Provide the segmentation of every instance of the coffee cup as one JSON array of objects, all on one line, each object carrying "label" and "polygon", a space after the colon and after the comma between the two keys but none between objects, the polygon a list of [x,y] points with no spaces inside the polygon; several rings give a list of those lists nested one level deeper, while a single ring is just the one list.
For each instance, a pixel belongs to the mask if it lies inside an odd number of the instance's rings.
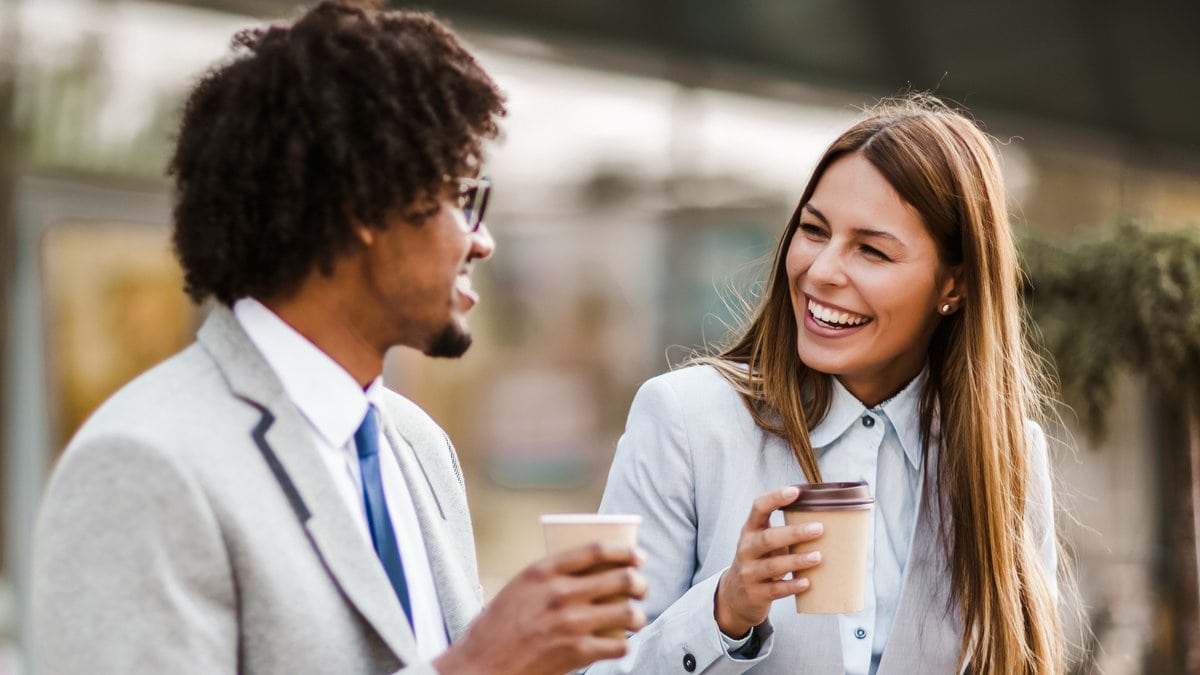
[{"label": "coffee cup", "polygon": [[864,596],[874,499],[866,482],[799,484],[800,494],[793,503],[783,508],[785,522],[790,525],[818,522],[823,525],[823,534],[815,540],[791,546],[792,554],[818,551],[822,554],[820,564],[803,572],[811,582],[808,589],[795,595],[797,613],[833,614],[860,611],[864,606]]},{"label": "coffee cup", "polygon": [[[615,542],[636,548],[638,529],[643,517],[636,515],[601,514],[586,514],[547,514],[540,517],[548,555],[554,555],[568,549],[604,541]],[[628,602],[628,596],[618,595],[601,599],[597,602],[608,603]],[[620,565],[599,565],[587,570],[586,575],[611,569]],[[601,633],[611,637],[622,637],[626,633],[621,628]]]}]

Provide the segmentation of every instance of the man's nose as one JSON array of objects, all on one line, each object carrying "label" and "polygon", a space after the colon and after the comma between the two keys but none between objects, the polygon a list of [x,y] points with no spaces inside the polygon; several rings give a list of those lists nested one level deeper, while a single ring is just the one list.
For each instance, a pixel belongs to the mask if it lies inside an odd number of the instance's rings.
[{"label": "man's nose", "polygon": [[471,244],[468,256],[468,260],[485,260],[491,256],[494,252],[496,247],[496,243],[490,232],[485,222],[480,224],[479,228],[475,232],[468,235],[471,240]]}]

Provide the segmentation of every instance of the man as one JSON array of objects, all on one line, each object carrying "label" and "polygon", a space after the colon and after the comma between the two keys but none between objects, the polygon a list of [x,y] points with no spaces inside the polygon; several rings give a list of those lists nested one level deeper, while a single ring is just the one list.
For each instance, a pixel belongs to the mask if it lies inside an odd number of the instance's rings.
[{"label": "man", "polygon": [[194,344],[124,387],[98,410],[72,440],[47,490],[35,537],[34,624],[43,673],[288,673],[521,674],[560,673],[625,653],[624,639],[602,636],[606,628],[638,629],[645,617],[629,603],[594,603],[613,595],[644,596],[637,552],[625,547],[597,545],[546,558],[523,571],[483,609],[464,490],[455,452],[444,432],[415,405],[379,384],[384,352],[398,344],[436,356],[459,356],[472,341],[465,317],[477,300],[468,276],[473,262],[488,258],[495,245],[482,221],[489,185],[478,176],[484,141],[495,136],[504,101],[492,81],[446,28],[427,15],[384,11],[363,1],[329,0],[290,25],[240,33],[236,58],[205,75],[186,104],[171,169],[178,186],[174,240],[192,299],[217,299]]}]

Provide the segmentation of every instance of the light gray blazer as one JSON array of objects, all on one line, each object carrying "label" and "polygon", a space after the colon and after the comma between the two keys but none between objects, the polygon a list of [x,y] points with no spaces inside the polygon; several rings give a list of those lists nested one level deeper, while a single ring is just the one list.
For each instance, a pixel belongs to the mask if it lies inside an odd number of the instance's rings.
[{"label": "light gray blazer", "polygon": [[[122,388],[89,419],[71,442],[50,481],[36,526],[34,550],[33,615],[37,659],[42,673],[214,675],[224,673],[378,673],[433,674],[432,665],[418,661],[414,637],[386,576],[314,446],[304,419],[227,308],[218,306],[200,329],[197,342]],[[421,409],[399,395],[389,394],[381,413],[383,432],[396,453],[418,514],[449,635],[456,639],[482,605],[470,520],[458,462],[447,436]]]},{"label": "light gray blazer", "polygon": [[[718,579],[732,561],[740,532],[756,496],[785,485],[807,482],[787,443],[757,426],[734,389],[710,366],[684,368],[647,381],[637,394],[616,454],[599,511],[607,513],[637,513],[644,517],[638,543],[647,553],[649,591],[644,607],[651,623],[631,639],[632,653],[623,660],[601,662],[588,669],[588,675],[613,673],[652,674],[687,673],[685,661],[705,675],[746,672],[757,675],[844,674],[837,615],[797,614],[790,598],[772,604],[763,652],[754,661],[730,658],[717,631],[713,599]],[[937,500],[921,500],[897,615],[878,671],[879,675],[932,675],[956,672],[962,625],[958,612],[950,608],[947,564],[936,536]],[[1042,559],[1053,580],[1055,547],[1044,437],[1039,427],[1029,423],[1035,483],[1026,519],[1041,547]],[[771,523],[783,524],[778,511]]]}]

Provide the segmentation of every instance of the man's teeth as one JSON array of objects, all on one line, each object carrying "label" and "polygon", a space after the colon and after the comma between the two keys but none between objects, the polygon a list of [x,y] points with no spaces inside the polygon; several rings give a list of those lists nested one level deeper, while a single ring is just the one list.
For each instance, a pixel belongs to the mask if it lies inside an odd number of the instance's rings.
[{"label": "man's teeth", "polygon": [[808,308],[813,315],[818,319],[826,323],[847,326],[855,326],[866,322],[868,318],[860,315],[837,311],[819,304],[809,299]]},{"label": "man's teeth", "polygon": [[456,279],[455,286],[459,293],[477,299],[477,295],[473,288],[473,285],[470,277],[465,274],[460,274]]}]

